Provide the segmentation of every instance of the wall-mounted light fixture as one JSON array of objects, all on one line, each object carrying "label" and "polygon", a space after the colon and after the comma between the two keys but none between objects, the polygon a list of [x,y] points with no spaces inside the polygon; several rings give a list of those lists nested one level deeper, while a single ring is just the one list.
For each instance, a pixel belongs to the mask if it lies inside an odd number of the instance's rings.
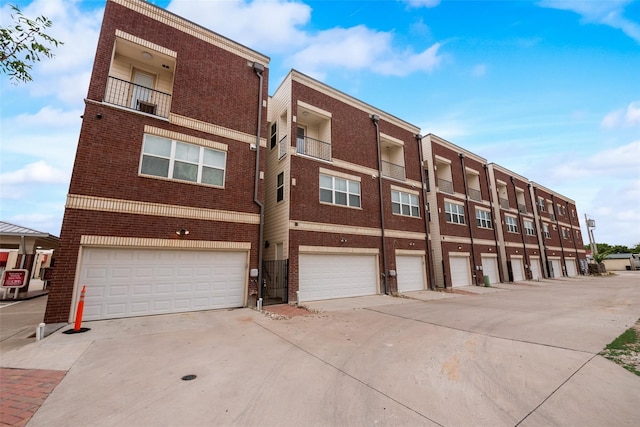
[{"label": "wall-mounted light fixture", "polygon": [[345,238],[341,238],[340,242],[342,243],[346,243],[347,241],[347,239]]},{"label": "wall-mounted light fixture", "polygon": [[183,228],[179,229],[181,230],[176,231],[176,234],[182,237],[188,235],[189,235],[189,231]]},{"label": "wall-mounted light fixture", "polygon": [[460,244],[458,247],[458,250],[461,250],[462,248],[462,247]]}]

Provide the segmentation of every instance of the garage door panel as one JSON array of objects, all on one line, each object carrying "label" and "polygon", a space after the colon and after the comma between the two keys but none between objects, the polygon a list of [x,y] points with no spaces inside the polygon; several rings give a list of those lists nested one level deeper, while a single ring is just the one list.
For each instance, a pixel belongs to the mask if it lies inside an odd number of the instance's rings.
[{"label": "garage door panel", "polygon": [[299,284],[300,300],[306,301],[335,298],[370,295],[377,293],[377,257],[368,255],[316,254],[301,254],[299,258]]},{"label": "garage door panel", "polygon": [[511,260],[513,279],[515,281],[522,281],[524,280],[523,271],[523,266],[522,259],[516,258],[515,258]]},{"label": "garage door panel", "polygon": [[531,259],[531,268],[533,280],[537,280],[541,278],[542,278],[540,263],[539,259]]},{"label": "garage door panel", "polygon": [[575,276],[577,275],[577,271],[575,261],[571,260],[566,260],[567,275],[571,277],[571,276]]},{"label": "garage door panel", "polygon": [[463,257],[449,256],[450,263],[451,281],[452,287],[467,286],[471,285],[470,276],[470,270],[469,257]]},{"label": "garage door panel", "polygon": [[425,289],[425,276],[424,257],[420,256],[396,255],[396,262],[398,293],[416,291]]},{"label": "garage door panel", "polygon": [[499,277],[497,263],[497,257],[481,256],[481,260],[483,269],[483,276],[489,276],[489,284],[496,284],[500,282]]},{"label": "garage door panel", "polygon": [[[184,251],[167,251],[151,249],[126,249],[84,248],[79,284],[88,286],[85,302],[85,320],[156,314],[206,309],[240,307],[244,304],[246,267],[246,252]],[[147,266],[139,266],[140,262],[146,262]]]},{"label": "garage door panel", "polygon": [[562,277],[562,270],[560,260],[552,259],[551,262],[552,267],[553,271],[552,273],[554,278],[557,278]]}]

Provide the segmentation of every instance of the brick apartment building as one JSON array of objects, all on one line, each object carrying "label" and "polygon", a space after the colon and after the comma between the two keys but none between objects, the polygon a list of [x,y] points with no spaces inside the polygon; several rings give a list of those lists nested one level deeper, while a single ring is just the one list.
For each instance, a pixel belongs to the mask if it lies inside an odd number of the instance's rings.
[{"label": "brick apartment building", "polygon": [[87,286],[84,319],[92,320],[208,309],[249,306],[262,302],[297,302],[349,296],[402,293],[411,291],[579,274],[585,259],[575,202],[435,135],[420,136],[420,128],[292,69],[270,98],[267,86],[269,58],[142,0],[108,0],[91,78],[45,318],[46,323],[71,321],[81,287]]},{"label": "brick apartment building", "polygon": [[257,156],[265,157],[258,145],[266,146],[266,107],[269,58],[141,0],[109,0],[106,6],[87,98],[61,233],[54,274],[45,317],[47,323],[69,321],[82,284],[87,286],[84,317],[88,320],[247,305],[249,296],[256,293],[258,278],[249,277],[252,269],[259,272],[262,184],[257,167]]},{"label": "brick apartment building", "polygon": [[[282,298],[291,302],[426,289],[427,284],[426,237],[419,140],[419,128],[296,71],[291,71],[269,100],[270,142],[267,158],[265,249],[265,260],[288,260],[288,294]],[[274,297],[267,290],[266,298]]]}]

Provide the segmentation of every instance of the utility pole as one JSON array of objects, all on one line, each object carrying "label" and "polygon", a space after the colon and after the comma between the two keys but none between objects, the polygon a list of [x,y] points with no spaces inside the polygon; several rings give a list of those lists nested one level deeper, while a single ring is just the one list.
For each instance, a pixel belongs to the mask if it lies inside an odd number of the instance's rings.
[{"label": "utility pole", "polygon": [[597,254],[597,247],[595,243],[595,239],[593,235],[593,228],[594,230],[596,226],[595,224],[595,220],[591,219],[587,219],[589,218],[585,212],[585,218],[588,234],[591,249],[592,253],[592,258],[593,260],[593,256]]}]

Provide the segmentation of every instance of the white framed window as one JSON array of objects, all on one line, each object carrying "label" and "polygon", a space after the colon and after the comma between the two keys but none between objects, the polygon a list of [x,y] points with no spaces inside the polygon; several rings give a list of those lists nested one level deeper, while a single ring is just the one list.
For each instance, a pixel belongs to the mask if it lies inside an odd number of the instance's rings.
[{"label": "white framed window", "polygon": [[505,216],[505,221],[506,229],[508,232],[517,233],[518,231],[517,221],[515,217],[507,216]]},{"label": "white framed window", "polygon": [[476,209],[476,222],[478,227],[491,229],[492,228],[492,224],[491,215],[489,211],[482,210],[480,209]]},{"label": "white framed window", "polygon": [[219,186],[224,186],[226,163],[226,152],[153,135],[145,134],[140,166],[140,174],[161,177],[170,179]]},{"label": "white framed window", "polygon": [[535,231],[533,222],[529,220],[524,220],[524,227],[526,235],[534,236],[535,235]]},{"label": "white framed window", "polygon": [[361,207],[361,201],[360,182],[338,177],[322,174],[320,174],[320,202],[352,207]]},{"label": "white framed window", "polygon": [[449,202],[445,202],[445,214],[446,222],[454,223],[459,224],[465,224],[464,210],[464,206],[462,205]]},{"label": "white framed window", "polygon": [[417,217],[421,216],[420,215],[419,210],[419,200],[417,195],[407,193],[399,191],[393,190],[391,191],[392,199],[392,212],[395,214]]},{"label": "white framed window", "polygon": [[544,198],[540,197],[538,199],[538,205],[539,209],[541,212],[545,212],[545,203]]},{"label": "white framed window", "polygon": [[548,224],[544,223],[543,224],[543,232],[544,238],[549,239],[550,237],[550,232]]},{"label": "white framed window", "polygon": [[276,202],[281,202],[284,198],[284,172],[281,172],[281,173],[277,175],[277,184],[276,191],[277,195],[276,198]]},{"label": "white framed window", "polygon": [[567,229],[563,228],[562,229],[562,235],[563,239],[567,239],[568,237],[568,233]]}]

